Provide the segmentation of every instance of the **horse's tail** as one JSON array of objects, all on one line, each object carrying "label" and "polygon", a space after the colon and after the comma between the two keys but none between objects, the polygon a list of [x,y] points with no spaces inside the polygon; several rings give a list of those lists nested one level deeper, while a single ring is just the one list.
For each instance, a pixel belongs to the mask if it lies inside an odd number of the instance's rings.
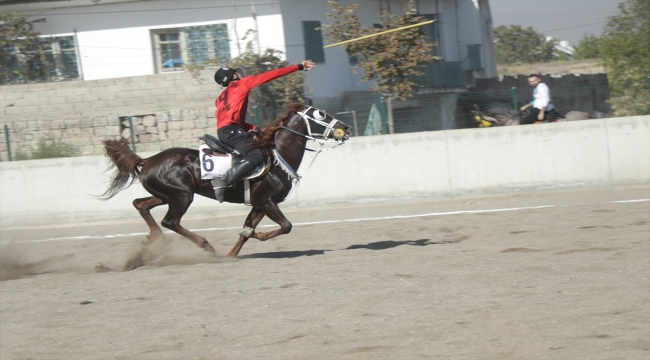
[{"label": "horse's tail", "polygon": [[110,169],[114,167],[115,169],[108,188],[99,198],[103,200],[108,200],[125,188],[127,188],[135,182],[139,177],[141,169],[145,161],[130,149],[128,140],[124,138],[117,140],[106,140],[102,141],[106,152],[106,155],[111,161]]}]

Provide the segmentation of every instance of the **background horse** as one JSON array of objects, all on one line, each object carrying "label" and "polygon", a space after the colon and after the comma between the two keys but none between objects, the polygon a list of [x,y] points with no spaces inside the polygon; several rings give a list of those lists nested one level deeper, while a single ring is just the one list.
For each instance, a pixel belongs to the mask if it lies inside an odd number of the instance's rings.
[{"label": "background horse", "polygon": [[[531,110],[530,107],[523,112],[515,110],[511,108],[497,107],[488,107],[481,111],[476,103],[472,112],[478,127],[508,126],[519,125],[519,121],[525,117]],[[597,111],[586,112],[576,111],[556,111],[551,113],[547,114],[547,119],[543,122],[559,122],[581,120],[607,118],[607,114]]]},{"label": "background horse", "polygon": [[[199,150],[184,148],[170,148],[144,160],[130,149],[127,139],[103,141],[107,157],[109,157],[115,170],[108,188],[101,198],[109,199],[137,180],[152,196],[133,200],[133,204],[150,228],[147,239],[150,244],[161,236],[162,232],[150,213],[150,209],[167,203],[168,211],[161,223],[165,227],[189,239],[207,252],[216,252],[206,239],[181,226],[180,221],[192,202],[195,193],[215,200],[215,193],[209,180],[201,180],[201,163]],[[324,140],[332,139],[338,134],[337,142],[341,143],[349,138],[352,127],[328,116],[329,122],[320,121],[308,116],[304,117],[297,113],[305,108],[302,104],[291,104],[287,112],[279,116],[273,125],[261,128],[251,146],[263,149],[267,157],[273,157],[271,147],[275,149],[292,169],[297,170],[301,164],[308,139],[319,137]],[[292,180],[280,166],[272,165],[270,171],[262,177],[250,180],[250,201],[252,208],[246,220],[238,241],[228,254],[231,258],[237,256],[243,245],[250,237],[263,241],[290,232],[292,225],[280,210],[277,204],[285,200],[292,188]],[[225,201],[232,203],[244,203],[244,183],[239,181],[225,192]],[[256,227],[265,215],[281,226],[279,229],[267,232],[255,232]]]}]

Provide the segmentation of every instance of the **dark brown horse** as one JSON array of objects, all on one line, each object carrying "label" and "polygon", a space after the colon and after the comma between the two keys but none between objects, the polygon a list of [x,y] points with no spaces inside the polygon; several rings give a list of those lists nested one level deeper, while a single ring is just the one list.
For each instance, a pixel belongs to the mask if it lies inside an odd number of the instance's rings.
[{"label": "dark brown horse", "polygon": [[[116,169],[109,186],[101,198],[108,199],[138,180],[152,196],[134,200],[133,204],[150,228],[147,239],[150,244],[162,236],[162,231],[150,213],[150,209],[167,203],[168,211],[161,223],[163,227],[167,228],[187,238],[207,252],[216,252],[206,239],[195,234],[181,226],[180,222],[193,200],[195,194],[215,199],[215,195],[210,180],[201,180],[201,162],[198,150],[183,148],[170,148],[144,160],[130,149],[127,139],[103,141],[107,155]],[[267,156],[273,156],[271,148],[275,149],[292,169],[297,171],[305,153],[307,142],[314,139],[342,143],[350,137],[351,127],[314,108],[306,108],[300,104],[289,105],[289,111],[279,117],[273,125],[261,128],[251,146],[262,148]],[[281,166],[273,164],[266,175],[250,181],[250,202],[252,208],[245,221],[244,228],[240,233],[239,239],[227,256],[236,257],[244,244],[250,237],[263,241],[290,232],[292,226],[277,205],[286,199],[293,186],[292,180]],[[232,203],[244,203],[245,198],[243,181],[239,181],[225,192],[225,201]],[[267,232],[256,232],[255,228],[265,215],[280,226],[279,229]]]}]

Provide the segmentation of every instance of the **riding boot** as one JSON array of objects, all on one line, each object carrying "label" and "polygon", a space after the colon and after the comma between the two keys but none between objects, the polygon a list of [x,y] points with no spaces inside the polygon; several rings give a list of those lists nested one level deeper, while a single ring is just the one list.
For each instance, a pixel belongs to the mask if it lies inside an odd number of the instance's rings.
[{"label": "riding boot", "polygon": [[242,178],[252,171],[255,165],[251,163],[247,160],[243,160],[237,163],[226,172],[223,177],[213,179],[211,182],[215,191],[215,195],[217,200],[221,203],[224,201],[224,197],[225,191],[228,187],[232,186],[236,181]]}]

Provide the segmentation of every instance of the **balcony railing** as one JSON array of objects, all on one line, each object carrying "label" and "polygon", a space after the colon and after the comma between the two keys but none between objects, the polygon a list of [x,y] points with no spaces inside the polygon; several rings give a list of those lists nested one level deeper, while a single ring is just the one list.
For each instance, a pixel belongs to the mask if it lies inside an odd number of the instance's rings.
[{"label": "balcony railing", "polygon": [[423,88],[454,88],[465,87],[465,80],[461,65],[461,62],[442,62],[433,62],[427,65],[424,70],[424,75],[418,76],[414,76],[413,79],[423,83]]}]

